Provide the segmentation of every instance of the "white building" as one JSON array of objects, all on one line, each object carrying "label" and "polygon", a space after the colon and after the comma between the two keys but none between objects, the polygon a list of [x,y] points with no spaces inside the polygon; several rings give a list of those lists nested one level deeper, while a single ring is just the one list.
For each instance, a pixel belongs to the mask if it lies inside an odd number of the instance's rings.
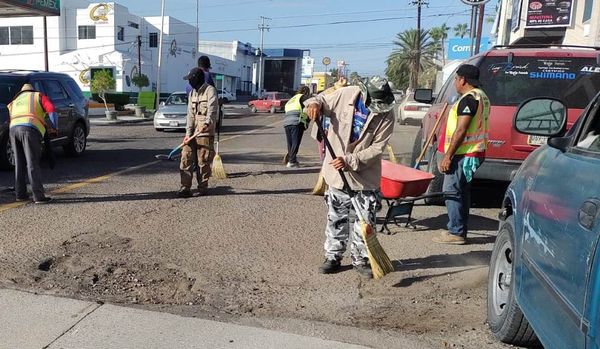
[{"label": "white building", "polygon": [[501,0],[499,15],[495,23],[494,32],[497,36],[497,44],[501,45],[516,44],[563,44],[593,46],[600,46],[600,0],[565,0],[558,2],[553,1],[537,2],[530,0]]},{"label": "white building", "polygon": [[[68,74],[78,82],[85,93],[90,91],[89,82],[92,74],[99,69],[110,69],[115,77],[117,92],[137,92],[138,88],[131,83],[131,79],[139,70],[149,78],[151,85],[145,89],[156,89],[158,66],[158,45],[161,23],[161,17],[140,17],[130,13],[127,8],[116,3],[92,3],[82,0],[61,0],[61,15],[56,17],[47,17],[47,30],[49,70]],[[0,69],[44,70],[44,37],[42,17],[0,18]],[[162,59],[161,91],[166,93],[185,89],[185,84],[182,78],[196,63],[197,56],[196,45],[196,28],[171,17],[165,17],[164,28]],[[141,44],[138,55],[138,39]]]}]

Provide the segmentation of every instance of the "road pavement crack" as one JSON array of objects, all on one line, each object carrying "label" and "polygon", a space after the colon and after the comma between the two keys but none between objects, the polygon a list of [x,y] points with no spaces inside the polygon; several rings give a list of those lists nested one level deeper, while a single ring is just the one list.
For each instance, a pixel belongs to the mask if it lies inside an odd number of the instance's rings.
[{"label": "road pavement crack", "polygon": [[56,342],[68,333],[79,324],[98,309],[105,304],[100,302],[95,304],[93,304],[89,306],[93,308],[92,309],[84,315],[70,327],[62,333],[56,338],[51,342],[42,348],[43,349],[47,349],[49,348]]}]

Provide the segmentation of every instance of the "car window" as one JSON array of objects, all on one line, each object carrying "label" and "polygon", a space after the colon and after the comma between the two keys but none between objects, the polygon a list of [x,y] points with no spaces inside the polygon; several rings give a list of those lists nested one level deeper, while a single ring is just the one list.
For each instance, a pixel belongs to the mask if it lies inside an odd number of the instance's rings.
[{"label": "car window", "polygon": [[168,105],[187,105],[188,103],[188,98],[187,94],[174,94],[170,96],[169,97],[165,104]]},{"label": "car window", "polygon": [[0,103],[5,104],[5,105],[11,102],[16,94],[18,93],[25,82],[25,79],[20,77],[4,76],[0,76]]},{"label": "car window", "polygon": [[444,103],[446,102],[451,103],[455,102],[451,99],[455,96],[458,97],[458,93],[453,83],[454,81],[455,74],[457,67],[447,79],[439,93],[438,97],[436,99],[435,103]]},{"label": "car window", "polygon": [[62,80],[69,94],[73,99],[80,100],[85,98],[79,86],[73,80],[69,78],[66,78]]},{"label": "car window", "polygon": [[43,83],[45,88],[46,94],[52,102],[68,99],[68,95],[58,80],[44,80]]},{"label": "car window", "polygon": [[600,89],[600,68],[596,63],[595,58],[553,57],[521,57],[515,56],[510,64],[505,57],[487,57],[480,66],[480,79],[483,89],[488,96],[492,105],[505,106],[516,106],[528,98],[546,96],[558,98],[566,102],[568,108],[584,109]]},{"label": "car window", "polygon": [[588,150],[589,151],[600,152],[600,101],[597,100],[594,106],[592,106],[588,115],[588,119],[586,122],[577,142],[576,143],[576,147]]},{"label": "car window", "polygon": [[277,93],[276,95],[276,99],[288,99],[291,97],[286,93]]}]

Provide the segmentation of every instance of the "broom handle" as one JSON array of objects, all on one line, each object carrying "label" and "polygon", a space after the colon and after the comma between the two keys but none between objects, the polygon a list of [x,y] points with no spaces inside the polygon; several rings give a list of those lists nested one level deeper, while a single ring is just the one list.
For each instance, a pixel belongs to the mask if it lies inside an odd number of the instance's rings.
[{"label": "broom handle", "polygon": [[429,136],[420,154],[416,160],[415,163],[415,168],[417,168],[419,164],[426,152],[428,147],[430,144],[434,136],[442,118],[448,106],[448,103],[446,102],[443,107]]}]

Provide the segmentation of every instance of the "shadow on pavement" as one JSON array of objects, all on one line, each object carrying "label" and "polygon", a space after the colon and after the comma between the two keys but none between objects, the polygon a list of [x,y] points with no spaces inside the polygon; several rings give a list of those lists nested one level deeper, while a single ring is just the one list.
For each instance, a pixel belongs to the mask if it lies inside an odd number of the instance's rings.
[{"label": "shadow on pavement", "polygon": [[460,273],[467,271],[474,270],[481,268],[481,267],[468,268],[468,269],[450,272],[447,272],[435,274],[419,276],[404,278],[399,282],[393,285],[393,287],[408,287],[415,283],[424,281],[438,277],[446,276],[448,275]]},{"label": "shadow on pavement", "polygon": [[395,271],[423,270],[424,269],[450,268],[457,267],[482,266],[488,266],[491,256],[491,251],[470,251],[463,254],[457,254],[453,255],[449,254],[428,256],[427,257],[393,261]]}]

